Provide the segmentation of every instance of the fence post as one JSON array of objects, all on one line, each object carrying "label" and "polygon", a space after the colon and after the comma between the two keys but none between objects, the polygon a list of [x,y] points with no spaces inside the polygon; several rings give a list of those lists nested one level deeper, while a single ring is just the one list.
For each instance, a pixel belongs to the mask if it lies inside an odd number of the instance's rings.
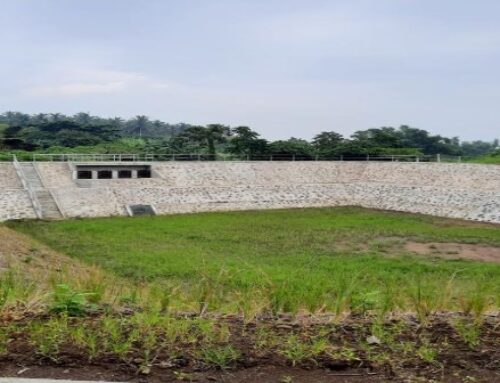
[{"label": "fence post", "polygon": [[273,161],[273,156],[271,153],[270,157],[270,161]]},{"label": "fence post", "polygon": [[366,161],[369,161],[370,159],[369,154],[367,154],[366,157]]},{"label": "fence post", "polygon": [[461,163],[462,161],[462,156],[458,156],[458,162]]},{"label": "fence post", "polygon": [[438,153],[436,159],[437,157],[437,162],[440,163],[441,161],[441,155],[439,154]]},{"label": "fence post", "polygon": [[295,161],[295,154],[293,154],[292,157],[292,161]]}]

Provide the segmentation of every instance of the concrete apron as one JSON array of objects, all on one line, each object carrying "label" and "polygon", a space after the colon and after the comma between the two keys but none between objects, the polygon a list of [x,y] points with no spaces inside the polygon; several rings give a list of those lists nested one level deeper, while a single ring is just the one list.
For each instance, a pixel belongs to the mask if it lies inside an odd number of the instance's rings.
[{"label": "concrete apron", "polygon": [[[106,383],[102,381],[80,381],[61,379],[48,379],[38,378],[34,379],[26,378],[4,377],[5,378],[0,378],[0,383]],[[112,383],[116,383],[118,382],[114,382]]]}]

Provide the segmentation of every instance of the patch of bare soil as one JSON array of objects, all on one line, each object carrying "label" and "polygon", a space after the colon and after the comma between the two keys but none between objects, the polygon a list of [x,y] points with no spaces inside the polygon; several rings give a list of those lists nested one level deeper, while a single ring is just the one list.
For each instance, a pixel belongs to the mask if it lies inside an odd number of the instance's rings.
[{"label": "patch of bare soil", "polygon": [[407,251],[423,255],[432,256],[449,259],[466,259],[478,261],[500,263],[500,247],[487,246],[474,244],[448,243],[440,243],[436,242],[428,243],[422,243],[409,241],[405,243],[404,248]]}]

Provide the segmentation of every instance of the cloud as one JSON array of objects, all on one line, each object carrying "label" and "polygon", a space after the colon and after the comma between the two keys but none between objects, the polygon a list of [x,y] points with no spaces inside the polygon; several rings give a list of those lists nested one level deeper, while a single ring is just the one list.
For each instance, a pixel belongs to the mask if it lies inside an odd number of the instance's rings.
[{"label": "cloud", "polygon": [[133,90],[139,88],[143,89],[166,90],[173,88],[173,84],[159,80],[150,77],[139,73],[122,71],[99,69],[86,69],[64,69],[55,75],[45,74],[46,80],[42,83],[27,87],[23,93],[30,96],[48,96],[46,97],[76,96],[121,93]]},{"label": "cloud", "polygon": [[123,90],[125,84],[122,82],[96,83],[83,83],[69,83],[57,85],[35,87],[28,90],[27,93],[34,96],[76,96],[90,94],[111,93]]}]

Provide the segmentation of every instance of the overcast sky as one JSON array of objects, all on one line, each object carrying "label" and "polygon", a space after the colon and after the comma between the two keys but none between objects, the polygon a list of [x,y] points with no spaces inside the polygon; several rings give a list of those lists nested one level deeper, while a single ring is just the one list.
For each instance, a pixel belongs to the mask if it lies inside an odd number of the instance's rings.
[{"label": "overcast sky", "polygon": [[355,131],[374,127],[407,124],[447,136],[458,136],[465,140],[478,139],[489,140],[500,137],[500,0],[301,0],[198,0],[0,0],[0,111],[15,110],[29,113],[86,111],[96,115],[130,117],[141,113],[163,121],[203,124],[219,122],[233,125],[248,125],[267,138],[310,137],[322,130],[335,130],[347,136]]}]

